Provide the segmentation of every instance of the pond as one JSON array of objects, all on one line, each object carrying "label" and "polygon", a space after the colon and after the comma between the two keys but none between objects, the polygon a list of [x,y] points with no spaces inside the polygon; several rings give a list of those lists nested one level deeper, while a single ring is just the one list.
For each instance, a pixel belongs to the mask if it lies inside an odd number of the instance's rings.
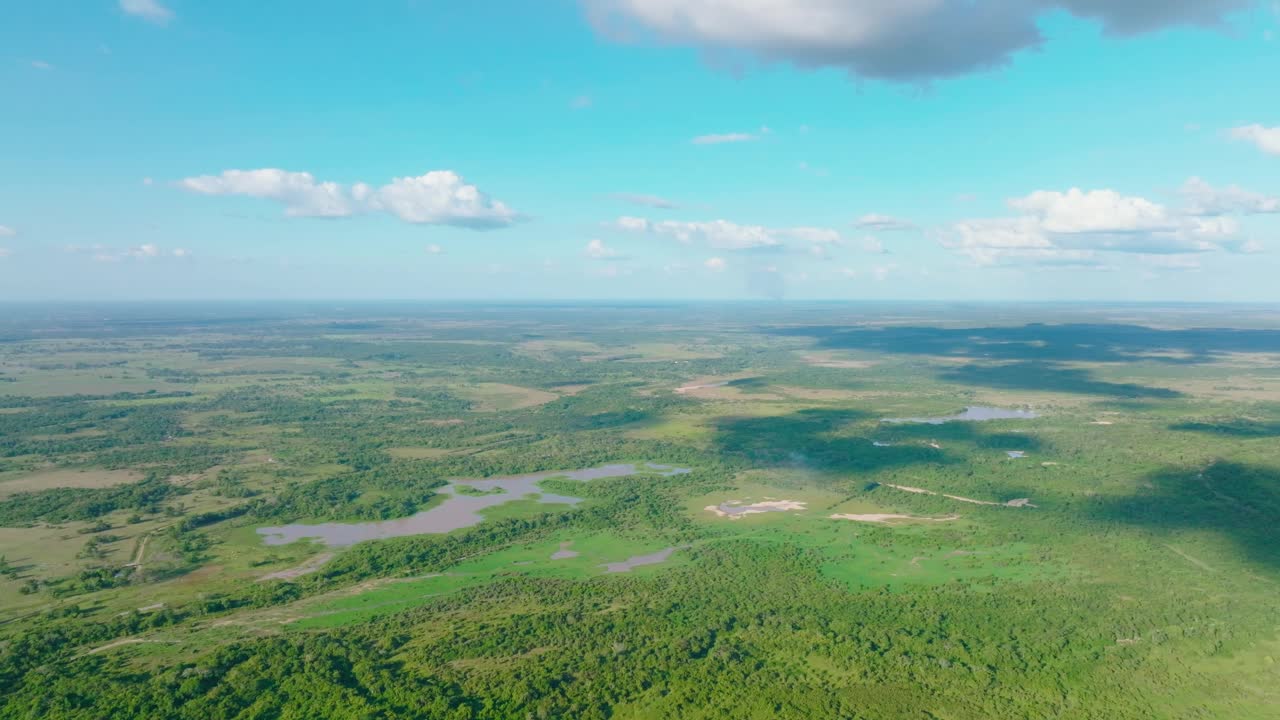
[{"label": "pond", "polygon": [[619,562],[602,564],[606,573],[621,573],[628,572],[637,567],[662,563],[669,559],[672,554],[678,550],[687,548],[690,546],[682,546],[678,547],[669,547],[649,554],[634,556]]},{"label": "pond", "polygon": [[1000,420],[1034,419],[1040,416],[1033,411],[1021,409],[1011,410],[1001,408],[980,406],[972,406],[966,408],[963,412],[948,416],[927,417],[889,418],[882,419],[883,423],[901,424],[912,423],[937,425],[952,422],[980,422]]},{"label": "pond", "polygon": [[278,527],[264,527],[257,530],[267,545],[285,545],[304,539],[314,539],[328,546],[346,546],[365,541],[423,534],[438,534],[473,526],[483,521],[482,510],[525,498],[533,499],[542,504],[577,505],[582,498],[544,493],[538,483],[552,478],[582,481],[643,475],[656,475],[666,477],[689,473],[691,469],[647,463],[638,467],[632,464],[614,464],[593,468],[471,480],[457,479],[437,491],[445,498],[441,504],[409,517],[391,520],[359,523],[292,524]]}]

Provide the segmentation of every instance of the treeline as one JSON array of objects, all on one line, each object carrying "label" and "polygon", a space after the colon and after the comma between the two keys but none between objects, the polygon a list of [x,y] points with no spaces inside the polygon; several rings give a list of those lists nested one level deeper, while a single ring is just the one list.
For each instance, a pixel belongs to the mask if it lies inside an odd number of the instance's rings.
[{"label": "treeline", "polygon": [[188,492],[183,488],[171,483],[159,476],[153,474],[136,483],[109,488],[57,488],[17,494],[0,502],[0,526],[12,527],[29,525],[40,521],[52,523],[93,520],[116,511],[129,510],[153,514],[161,511],[163,502]]}]

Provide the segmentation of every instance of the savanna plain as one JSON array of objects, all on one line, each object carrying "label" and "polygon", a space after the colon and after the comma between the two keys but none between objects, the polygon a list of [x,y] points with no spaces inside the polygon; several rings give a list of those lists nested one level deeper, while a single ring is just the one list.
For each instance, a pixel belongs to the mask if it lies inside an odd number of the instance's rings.
[{"label": "savanna plain", "polygon": [[1280,318],[1275,307],[1176,305],[552,304],[219,304],[6,306],[0,314],[0,718],[936,718],[1266,719],[1280,717]]}]

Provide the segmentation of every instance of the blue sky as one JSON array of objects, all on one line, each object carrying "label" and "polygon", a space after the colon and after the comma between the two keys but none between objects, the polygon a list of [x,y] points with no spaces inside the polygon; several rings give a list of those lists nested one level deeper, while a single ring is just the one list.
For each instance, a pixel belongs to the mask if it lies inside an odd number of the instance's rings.
[{"label": "blue sky", "polygon": [[973,3],[956,0],[619,0],[327,1],[47,0],[0,5],[0,299],[427,298],[699,298],[1280,301],[1280,6],[1249,0],[1007,0]]}]

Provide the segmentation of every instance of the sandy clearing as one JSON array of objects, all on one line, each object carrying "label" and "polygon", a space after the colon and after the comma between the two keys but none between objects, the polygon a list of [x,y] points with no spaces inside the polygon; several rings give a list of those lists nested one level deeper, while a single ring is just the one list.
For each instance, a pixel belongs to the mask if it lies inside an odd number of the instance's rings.
[{"label": "sandy clearing", "polygon": [[303,563],[295,567],[271,573],[258,578],[258,582],[273,580],[292,580],[304,575],[315,572],[334,557],[334,553],[322,553],[309,559]]},{"label": "sandy clearing", "polygon": [[1021,508],[1026,507],[1036,507],[1029,498],[1021,498],[1002,503],[987,501],[983,501],[965,497],[931,491],[922,488],[885,483],[884,486],[911,493],[939,496],[958,501],[977,505]]},{"label": "sandy clearing", "polygon": [[[711,512],[720,517],[726,517],[733,521],[752,514],[758,514],[772,512],[794,511],[807,509],[807,502],[784,500],[764,501],[745,506],[738,506],[731,503],[723,503],[719,505],[710,505],[705,507],[706,511]],[[731,509],[727,511],[724,509],[727,505]]]},{"label": "sandy clearing", "polygon": [[956,515],[939,518],[883,513],[874,514],[833,514],[828,517],[831,519],[870,523],[889,524],[894,520],[937,522],[947,522],[957,520],[961,517]]}]

